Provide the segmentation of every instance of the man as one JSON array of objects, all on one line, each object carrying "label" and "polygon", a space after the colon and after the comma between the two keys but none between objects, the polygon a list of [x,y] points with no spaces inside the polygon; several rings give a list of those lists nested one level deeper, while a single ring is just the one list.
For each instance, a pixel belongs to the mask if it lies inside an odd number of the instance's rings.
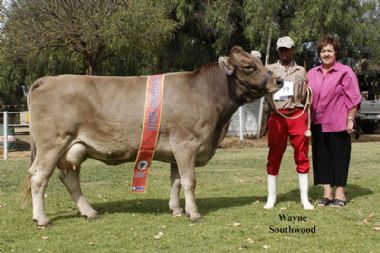
[{"label": "man", "polygon": [[305,210],[311,210],[315,207],[308,201],[308,175],[310,164],[308,156],[309,144],[309,138],[304,134],[307,130],[307,114],[303,111],[304,106],[301,102],[304,100],[306,91],[305,73],[305,69],[294,62],[294,41],[288,36],[277,39],[277,49],[279,57],[279,62],[266,66],[275,74],[284,80],[284,85],[282,89],[273,95],[275,109],[270,116],[267,123],[268,133],[268,143],[269,149],[267,166],[268,192],[268,198],[264,208],[268,209],[273,208],[276,202],[276,188],[277,178],[283,155],[286,149],[288,138],[294,150],[294,158],[299,178],[301,202]]}]

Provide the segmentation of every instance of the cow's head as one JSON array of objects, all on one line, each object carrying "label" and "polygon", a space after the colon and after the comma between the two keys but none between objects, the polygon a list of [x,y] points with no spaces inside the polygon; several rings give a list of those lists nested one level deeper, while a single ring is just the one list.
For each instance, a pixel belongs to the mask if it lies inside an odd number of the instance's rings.
[{"label": "cow's head", "polygon": [[228,56],[223,56],[219,58],[219,64],[226,74],[235,78],[239,87],[238,87],[247,97],[248,102],[269,93],[269,94],[273,93],[277,91],[281,88],[283,84],[283,80],[275,76],[272,72],[265,68],[261,60],[256,56],[254,56],[246,52],[239,46],[234,46],[231,50]]}]

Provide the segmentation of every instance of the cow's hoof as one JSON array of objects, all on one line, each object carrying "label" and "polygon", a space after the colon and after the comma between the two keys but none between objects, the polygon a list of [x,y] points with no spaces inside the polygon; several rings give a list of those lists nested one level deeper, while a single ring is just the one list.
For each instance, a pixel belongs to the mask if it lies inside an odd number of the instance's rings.
[{"label": "cow's hoof", "polygon": [[37,227],[39,230],[42,230],[50,228],[54,225],[49,221],[46,223],[42,224],[38,224]]},{"label": "cow's hoof", "polygon": [[98,219],[100,217],[97,215],[93,215],[95,216],[86,216],[84,217],[88,220],[86,221],[93,221]]},{"label": "cow's hoof", "polygon": [[173,217],[182,217],[183,215],[183,213],[181,212],[173,212]]},{"label": "cow's hoof", "polygon": [[97,219],[97,212],[94,210],[89,210],[91,211],[81,213],[81,217],[82,216],[87,218],[87,220],[92,220]]},{"label": "cow's hoof", "polygon": [[200,214],[190,217],[191,222],[196,223],[202,223],[203,221],[203,219],[201,215]]},{"label": "cow's hoof", "polygon": [[37,222],[37,225],[38,229],[42,229],[47,228],[51,226],[52,226],[52,224],[48,218],[49,217],[43,216],[45,217],[39,218],[33,217],[33,221]]},{"label": "cow's hoof", "polygon": [[175,208],[177,209],[172,209],[173,218],[174,217],[182,217],[183,215],[183,209],[181,208]]}]

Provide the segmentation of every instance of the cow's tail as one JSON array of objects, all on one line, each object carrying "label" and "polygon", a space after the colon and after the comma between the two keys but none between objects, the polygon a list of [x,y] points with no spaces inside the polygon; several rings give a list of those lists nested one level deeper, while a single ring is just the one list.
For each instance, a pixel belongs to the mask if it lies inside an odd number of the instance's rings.
[{"label": "cow's tail", "polygon": [[24,209],[31,200],[31,180],[30,175],[28,175],[23,186],[21,191],[20,198],[21,208]]},{"label": "cow's tail", "polygon": [[[22,188],[21,193],[20,200],[22,209],[23,208],[25,208],[30,201],[31,199],[31,177],[29,171],[29,169],[27,175],[27,176],[24,184]],[[36,156],[36,147],[32,137],[32,134],[30,140],[31,157],[31,161],[30,166],[32,166]]]},{"label": "cow's tail", "polygon": [[[28,171],[27,176],[24,184],[21,190],[20,199],[22,209],[23,208],[25,208],[30,201],[31,199],[31,177],[28,169]],[[36,156],[36,146],[33,137],[31,129],[32,125],[31,119],[29,123],[30,141],[31,161],[30,166],[32,166]],[[29,92],[27,101],[28,105],[29,115],[31,115],[31,106],[30,102],[31,96],[31,92],[35,89],[41,85],[41,79],[35,82],[30,89]]]},{"label": "cow's tail", "polygon": [[32,165],[35,159],[36,155],[36,146],[33,139],[32,135],[30,135],[30,144],[31,158],[30,156],[31,160],[30,166]]}]

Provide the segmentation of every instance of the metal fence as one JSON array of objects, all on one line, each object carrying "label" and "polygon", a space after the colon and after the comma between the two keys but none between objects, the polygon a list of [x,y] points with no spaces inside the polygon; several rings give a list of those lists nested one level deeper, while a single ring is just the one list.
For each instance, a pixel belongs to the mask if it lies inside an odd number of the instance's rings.
[{"label": "metal fence", "polygon": [[[8,128],[11,127],[28,127],[29,125],[29,121],[28,112],[9,112],[5,111],[2,113],[3,119],[3,124],[0,124],[3,128],[3,144],[2,148],[3,154],[3,159],[6,160],[8,159],[9,145],[8,136],[9,138]],[[14,116],[12,120],[11,121],[9,115],[14,115],[15,117]]]}]

